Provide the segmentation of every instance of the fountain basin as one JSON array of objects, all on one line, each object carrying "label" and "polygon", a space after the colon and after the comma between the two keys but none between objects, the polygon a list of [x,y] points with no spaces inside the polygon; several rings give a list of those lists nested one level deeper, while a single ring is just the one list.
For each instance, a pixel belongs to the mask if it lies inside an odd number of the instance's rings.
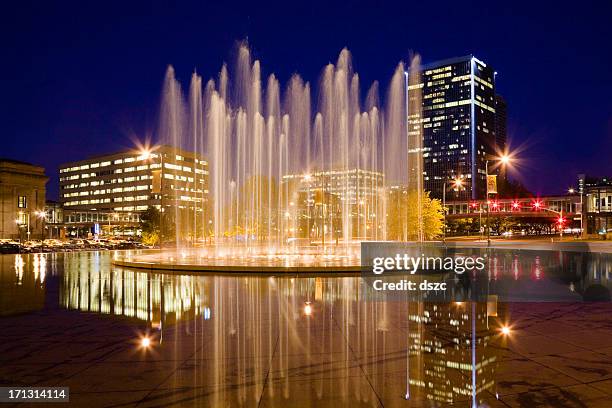
[{"label": "fountain basin", "polygon": [[335,273],[342,272],[359,273],[361,269],[359,251],[359,245],[353,246],[344,246],[339,250],[331,252],[324,252],[319,248],[301,248],[290,251],[269,252],[262,248],[250,249],[222,248],[205,248],[185,250],[172,250],[129,251],[113,259],[113,264],[117,266],[149,270],[191,272],[230,273],[256,273],[273,274],[318,273]]}]

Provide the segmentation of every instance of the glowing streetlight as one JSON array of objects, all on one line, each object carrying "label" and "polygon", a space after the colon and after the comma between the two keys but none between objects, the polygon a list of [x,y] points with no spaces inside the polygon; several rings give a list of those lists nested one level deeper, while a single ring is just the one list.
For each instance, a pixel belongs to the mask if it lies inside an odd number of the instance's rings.
[{"label": "glowing streetlight", "polygon": [[456,190],[457,189],[463,186],[463,180],[460,178],[455,178],[457,179],[453,180],[453,186]]},{"label": "glowing streetlight", "polygon": [[503,326],[500,330],[502,334],[506,336],[510,334],[511,332],[511,330],[509,326]]},{"label": "glowing streetlight", "polygon": [[[485,160],[485,165],[486,187],[486,198],[488,202],[489,198],[488,178],[489,174],[488,170],[489,166],[489,160],[495,160],[499,161],[502,166],[506,166],[510,164],[513,160],[512,155],[505,153],[500,156]],[[487,204],[487,215],[486,219],[487,229],[487,245],[490,245],[490,224],[489,220],[490,206],[491,205]]]}]

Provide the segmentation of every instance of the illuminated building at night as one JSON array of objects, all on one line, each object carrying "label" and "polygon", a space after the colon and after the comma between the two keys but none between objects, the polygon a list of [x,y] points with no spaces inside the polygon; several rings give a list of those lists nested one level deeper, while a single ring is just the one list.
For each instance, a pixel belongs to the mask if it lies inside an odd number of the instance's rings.
[{"label": "illuminated building at night", "polygon": [[612,178],[604,177],[599,178],[589,177],[585,175],[579,175],[578,181],[580,194],[584,196],[585,207],[586,233],[591,234],[605,235],[612,233]]},{"label": "illuminated building at night", "polygon": [[[486,156],[495,154],[497,145],[496,124],[495,72],[492,68],[472,55],[437,62],[423,66],[420,84],[408,85],[408,93],[422,91],[422,118],[409,117],[409,125],[416,120],[422,120],[423,142],[423,173],[425,190],[431,191],[433,197],[441,198],[444,184],[454,179],[463,178],[465,188],[457,191],[446,191],[449,195],[448,199],[474,199],[483,197],[485,193],[485,166]],[[413,101],[419,98],[408,98]]]},{"label": "illuminated building at night", "polygon": [[208,164],[202,157],[194,153],[163,145],[149,151],[128,150],[62,165],[59,170],[60,184],[60,200],[64,208],[64,221],[69,225],[78,225],[84,227],[92,227],[97,223],[101,228],[118,226],[125,227],[133,227],[139,222],[139,213],[151,206],[159,209],[175,211],[176,216],[196,220],[195,226],[201,226],[208,220],[204,210],[208,201]]},{"label": "illuminated building at night", "polygon": [[39,239],[43,237],[46,184],[48,178],[45,174],[44,168],[27,163],[13,160],[0,158],[0,239],[27,239],[32,238]]},{"label": "illuminated building at night", "polygon": [[485,391],[493,391],[495,386],[495,372],[500,358],[495,349],[488,344],[497,335],[498,321],[496,302],[479,303],[465,302],[443,303],[413,302],[409,304],[409,322],[408,333],[410,352],[410,361],[415,367],[410,367],[407,387],[409,395],[422,395],[428,400],[438,404],[451,404],[471,399],[477,401]]},{"label": "illuminated building at night", "polygon": [[[338,233],[338,229],[349,228],[352,238],[382,238],[381,231],[385,178],[382,173],[358,168],[353,169],[313,172],[309,174],[292,174],[283,176],[281,185],[289,191],[289,207],[295,206],[299,219],[312,219],[310,223],[306,222],[306,228],[311,230],[311,237],[322,237],[323,232],[330,233],[333,225],[334,232]],[[293,208],[287,208],[291,214]],[[304,225],[297,228],[304,229]],[[345,211],[340,210],[344,207]]]}]

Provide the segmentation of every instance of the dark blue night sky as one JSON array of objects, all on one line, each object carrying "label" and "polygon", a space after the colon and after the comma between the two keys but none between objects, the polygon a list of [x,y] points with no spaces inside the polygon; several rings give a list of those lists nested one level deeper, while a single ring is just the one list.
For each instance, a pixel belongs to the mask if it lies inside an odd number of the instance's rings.
[{"label": "dark blue night sky", "polygon": [[57,167],[60,163],[133,146],[133,138],[151,135],[156,127],[161,87],[166,65],[173,64],[185,87],[194,68],[206,78],[215,77],[223,61],[231,62],[237,42],[246,38],[263,65],[264,74],[275,73],[284,83],[294,71],[315,84],[324,64],[335,61],[340,50],[347,46],[353,54],[354,68],[360,73],[363,93],[376,78],[385,86],[399,60],[406,59],[413,50],[421,54],[425,62],[472,53],[498,71],[497,91],[507,99],[509,114],[508,127],[512,146],[521,146],[521,168],[516,176],[535,193],[560,193],[573,183],[578,172],[600,175],[612,175],[612,30],[610,26],[612,3],[517,1],[472,3],[467,1],[402,2],[379,5],[375,2],[341,2],[336,5],[309,1],[276,3],[252,2],[247,6],[234,1],[200,2],[193,4],[111,2],[16,2],[11,6],[4,5],[0,17],[2,52],[1,63],[0,156],[44,165],[51,180],[48,186],[50,198],[57,198]]}]

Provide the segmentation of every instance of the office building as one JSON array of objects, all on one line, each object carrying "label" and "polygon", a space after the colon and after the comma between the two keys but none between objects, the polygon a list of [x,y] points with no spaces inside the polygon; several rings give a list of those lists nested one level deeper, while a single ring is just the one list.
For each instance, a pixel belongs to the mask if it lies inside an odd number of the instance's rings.
[{"label": "office building", "polygon": [[579,175],[579,193],[584,196],[585,215],[586,223],[586,232],[589,234],[595,234],[612,237],[612,178],[605,177],[597,178],[584,175]]},{"label": "office building", "polygon": [[43,237],[43,225],[47,176],[43,167],[38,166],[14,160],[0,158],[0,239],[16,239],[20,240],[33,239],[39,239]]},{"label": "office building", "polygon": [[73,225],[86,231],[93,228],[95,233],[109,232],[118,228],[125,234],[135,234],[139,219],[139,213],[150,207],[154,207],[165,212],[171,210],[179,219],[193,229],[201,232],[208,223],[208,164],[203,158],[196,154],[170,146],[162,145],[147,151],[129,150],[64,164],[60,168],[60,200],[64,208],[64,222],[68,225]]},{"label": "office building", "polygon": [[44,234],[46,238],[57,238],[61,239],[65,238],[66,229],[64,224],[64,220],[63,213],[64,213],[62,204],[60,202],[52,200],[47,200],[45,206],[45,234]]},{"label": "office building", "polygon": [[[422,124],[424,189],[431,192],[432,197],[441,198],[444,186],[449,184],[453,179],[464,178],[463,189],[447,191],[447,199],[476,199],[484,196],[486,188],[485,158],[496,154],[495,75],[493,68],[471,55],[463,57],[446,60],[426,65],[421,68],[419,83],[409,83],[408,88],[409,101],[420,101],[414,95],[419,93],[422,106],[421,118],[409,113],[408,123],[409,129],[420,122]],[[408,106],[408,112],[416,111]]]},{"label": "office building", "polygon": [[323,171],[315,171],[308,174],[291,174],[283,176],[281,186],[289,192],[289,204],[293,203],[296,208],[287,208],[290,213],[298,212],[297,219],[310,219],[304,231],[310,230],[310,236],[314,238],[322,238],[327,234],[334,236],[340,235],[364,239],[382,239],[381,229],[383,220],[383,202],[385,194],[384,183],[384,175],[379,172],[357,168],[352,169]]},{"label": "office building", "polygon": [[508,147],[507,144],[507,104],[504,98],[500,95],[495,95],[495,128],[496,150],[500,153],[505,153]]}]

